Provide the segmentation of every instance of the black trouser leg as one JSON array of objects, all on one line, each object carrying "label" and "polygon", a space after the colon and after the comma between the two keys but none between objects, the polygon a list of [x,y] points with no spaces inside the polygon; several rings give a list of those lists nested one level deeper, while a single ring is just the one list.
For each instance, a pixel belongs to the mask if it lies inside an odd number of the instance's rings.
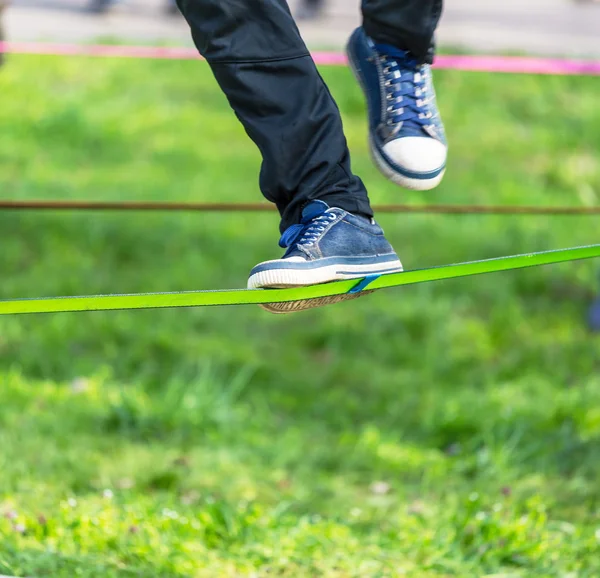
[{"label": "black trouser leg", "polygon": [[410,52],[421,62],[432,62],[434,53],[434,34],[441,16],[443,5],[443,0],[363,0],[362,5],[365,32],[374,40],[379,43],[389,44]]},{"label": "black trouser leg", "polygon": [[260,187],[265,197],[276,204],[282,216],[282,230],[299,221],[302,208],[311,199],[322,199],[330,205],[355,213],[372,214],[365,188],[361,180],[352,174],[349,153],[338,109],[303,42],[285,0],[178,0],[179,7],[190,25],[197,48],[208,61],[217,80],[246,131],[262,153],[263,161],[260,177]]}]

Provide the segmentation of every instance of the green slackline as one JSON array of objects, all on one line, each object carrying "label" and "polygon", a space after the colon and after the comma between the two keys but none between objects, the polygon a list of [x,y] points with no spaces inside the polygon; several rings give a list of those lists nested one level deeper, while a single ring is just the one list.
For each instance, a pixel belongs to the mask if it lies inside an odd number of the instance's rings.
[{"label": "green slackline", "polygon": [[584,259],[600,257],[600,244],[582,247],[513,256],[396,273],[363,279],[354,279],[304,287],[281,289],[228,290],[133,294],[0,300],[0,315],[34,313],[47,313],[89,311],[122,310],[229,305],[242,305],[290,302],[356,293],[364,289],[368,291],[413,284],[530,267]]}]

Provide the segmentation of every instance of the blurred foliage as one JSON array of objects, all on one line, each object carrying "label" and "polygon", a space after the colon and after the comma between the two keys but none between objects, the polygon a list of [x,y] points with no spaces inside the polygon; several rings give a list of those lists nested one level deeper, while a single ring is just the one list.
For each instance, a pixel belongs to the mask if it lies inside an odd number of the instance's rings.
[{"label": "blurred foliage", "polygon": [[[358,301],[287,317],[270,316],[255,307],[27,316],[0,318],[0,573],[24,576],[357,576],[600,576],[600,391],[598,341],[585,327],[585,314],[595,289],[597,263],[583,262],[381,292]],[[6,198],[163,199],[205,201],[257,201],[259,158],[203,63],[14,56],[0,74],[0,192]],[[600,113],[596,78],[536,77],[439,71],[435,84],[451,141],[450,167],[444,185],[427,195],[402,191],[381,179],[368,158],[362,96],[346,69],[323,70],[342,111],[355,169],[368,183],[373,202],[596,204],[600,189]],[[277,256],[277,219],[271,215],[1,213],[0,297],[243,287],[247,271],[258,261]],[[408,268],[599,242],[594,218],[382,215],[381,223]]]}]

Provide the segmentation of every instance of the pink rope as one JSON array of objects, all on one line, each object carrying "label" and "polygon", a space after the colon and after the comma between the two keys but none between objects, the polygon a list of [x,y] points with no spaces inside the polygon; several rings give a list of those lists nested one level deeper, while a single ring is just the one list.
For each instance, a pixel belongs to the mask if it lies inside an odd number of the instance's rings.
[{"label": "pink rope", "polygon": [[600,75],[600,61],[586,60],[575,60],[551,58],[519,57],[493,56],[463,56],[441,55],[436,58],[435,67],[441,69],[450,69],[468,71],[479,71],[501,73],[543,74],[550,75]]},{"label": "pink rope", "polygon": [[[528,57],[439,55],[436,59],[435,68],[444,69],[501,73],[545,74],[554,75],[600,75],[600,60],[582,60]],[[0,42],[0,52],[19,54],[84,56],[186,60],[201,58],[194,48],[108,45],[62,44],[20,42]],[[347,60],[344,54],[333,52],[314,52],[313,56],[316,63],[325,66],[345,65]]]}]

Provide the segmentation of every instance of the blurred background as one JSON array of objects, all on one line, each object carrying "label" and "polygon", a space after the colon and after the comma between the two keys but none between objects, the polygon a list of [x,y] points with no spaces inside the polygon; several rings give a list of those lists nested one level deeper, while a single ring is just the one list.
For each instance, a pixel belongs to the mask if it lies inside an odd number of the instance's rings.
[{"label": "blurred background", "polygon": [[[600,576],[600,340],[600,307],[590,309],[599,291],[598,262],[580,262],[378,292],[357,301],[280,318],[252,307],[0,317],[0,574],[23,577],[400,577],[523,577],[590,578]],[[235,119],[204,62],[8,54],[0,71],[0,199],[260,202],[258,186],[259,155]],[[356,172],[366,181],[373,203],[474,204],[598,207],[600,192],[600,80],[593,76],[544,76],[439,70],[434,73],[439,103],[450,141],[449,171],[440,189],[424,194],[402,191],[382,178],[369,160],[363,95],[346,67],[320,68],[340,106]],[[0,299],[82,294],[213,289],[245,286],[247,272],[259,261],[279,256],[276,214],[0,212]],[[440,51],[600,58],[600,3],[559,0],[503,1],[449,0],[439,33]],[[597,217],[386,214],[379,219],[408,269],[599,242]],[[1,16],[7,37],[13,41],[191,45],[187,26],[167,0],[124,0],[110,5],[70,0],[14,0]],[[304,36],[313,48],[339,50],[358,21],[358,4],[332,0],[322,5],[294,5]]]},{"label": "blurred background", "polygon": [[[580,55],[597,56],[600,52],[598,37],[600,26],[600,11],[597,0],[508,0],[501,2],[470,0],[447,0],[438,36],[440,44],[445,47],[485,51],[502,51],[560,55]],[[6,25],[13,40],[82,41],[111,37],[140,42],[164,42],[192,45],[183,18],[174,17],[176,10],[172,0],[11,0],[12,8],[6,16]],[[290,4],[298,19],[303,35],[309,45],[320,48],[339,48],[345,44],[349,31],[359,24],[358,2],[343,0],[293,0]]]}]

